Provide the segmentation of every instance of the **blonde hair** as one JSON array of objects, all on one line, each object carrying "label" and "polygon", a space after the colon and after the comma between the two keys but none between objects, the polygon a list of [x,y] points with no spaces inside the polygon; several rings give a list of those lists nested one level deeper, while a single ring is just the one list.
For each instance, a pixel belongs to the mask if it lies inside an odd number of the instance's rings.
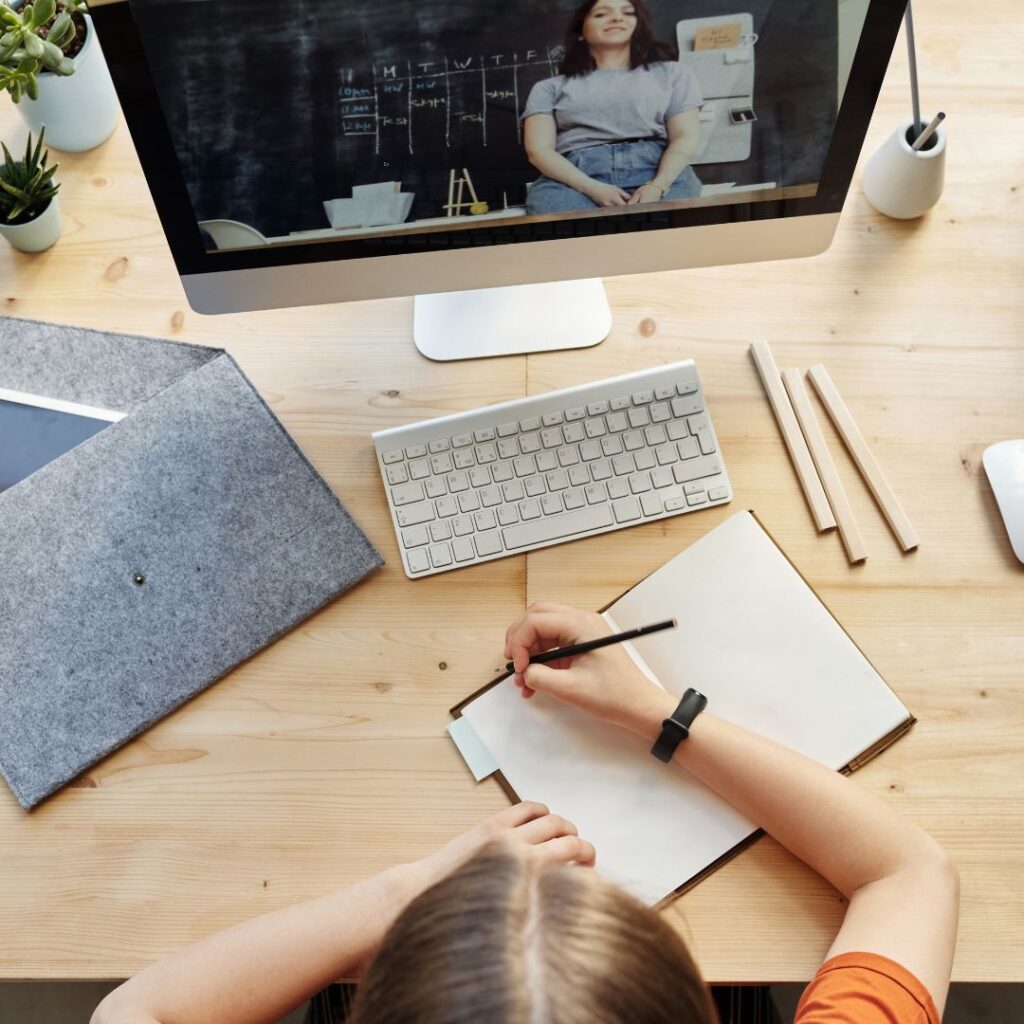
[{"label": "blonde hair", "polygon": [[658,915],[588,868],[543,865],[508,847],[493,845],[414,900],[391,927],[359,987],[351,1019],[354,1024],[670,1024],[714,1024],[717,1018],[709,993],[683,942]]}]

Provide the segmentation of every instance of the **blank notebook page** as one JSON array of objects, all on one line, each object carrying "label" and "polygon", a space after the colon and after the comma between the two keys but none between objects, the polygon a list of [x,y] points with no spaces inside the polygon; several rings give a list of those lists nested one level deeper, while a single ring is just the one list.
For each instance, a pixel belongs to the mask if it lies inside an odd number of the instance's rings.
[{"label": "blank notebook page", "polygon": [[[751,514],[734,515],[632,589],[604,613],[613,632],[675,616],[679,627],[638,640],[642,660],[668,691],[680,697],[689,685],[708,695],[708,711],[796,749],[838,770],[911,718],[905,708]],[[745,839],[756,828],[678,765],[661,763],[650,755],[648,743],[540,694],[525,702],[511,679],[505,679],[462,709],[519,798],[540,801],[572,821],[597,849],[598,869],[650,904],[666,897]]]}]

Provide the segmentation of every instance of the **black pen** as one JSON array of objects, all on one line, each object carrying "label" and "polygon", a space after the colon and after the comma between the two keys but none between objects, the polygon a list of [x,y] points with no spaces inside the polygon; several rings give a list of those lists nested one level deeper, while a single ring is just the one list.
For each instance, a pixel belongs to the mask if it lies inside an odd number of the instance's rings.
[{"label": "black pen", "polygon": [[[610,645],[629,641],[648,634],[676,627],[678,623],[674,618],[649,625],[635,628],[616,634],[589,641],[550,650],[530,657],[529,664],[541,664],[561,658],[579,655]],[[505,669],[510,672],[515,671],[513,662],[508,662]]]}]

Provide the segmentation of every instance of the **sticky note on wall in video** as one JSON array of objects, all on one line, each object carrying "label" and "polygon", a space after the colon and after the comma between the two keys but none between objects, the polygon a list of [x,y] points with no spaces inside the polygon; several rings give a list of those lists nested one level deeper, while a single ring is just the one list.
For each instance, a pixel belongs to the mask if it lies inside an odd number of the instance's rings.
[{"label": "sticky note on wall in video", "polygon": [[735,48],[739,42],[741,27],[740,22],[731,22],[707,26],[698,30],[694,39],[694,51]]}]

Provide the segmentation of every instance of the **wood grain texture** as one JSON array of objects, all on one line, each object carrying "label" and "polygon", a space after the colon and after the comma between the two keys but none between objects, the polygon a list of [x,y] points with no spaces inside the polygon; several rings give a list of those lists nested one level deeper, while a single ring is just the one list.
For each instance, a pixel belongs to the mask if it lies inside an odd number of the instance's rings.
[{"label": "wood grain texture", "polygon": [[782,370],[782,380],[789,397],[802,433],[806,441],[835,518],[843,545],[851,565],[867,559],[867,550],[844,488],[837,472],[819,423],[811,403],[802,371],[794,369]]},{"label": "wood grain texture", "polygon": [[[856,178],[832,249],[815,259],[609,279],[614,324],[610,339],[593,350],[439,366],[418,357],[410,341],[411,302],[407,299],[204,318],[188,310],[124,125],[99,151],[60,155],[65,236],[49,253],[27,258],[0,244],[0,311],[227,347],[389,562],[353,599],[337,601],[29,815],[0,789],[0,977],[121,978],[193,938],[422,854],[506,802],[494,784],[474,784],[443,732],[449,708],[498,669],[504,628],[529,600],[545,598],[598,608],[738,509],[752,507],[919,720],[911,733],[852,778],[936,834],[961,866],[963,905],[954,978],[969,981],[1024,981],[1024,892],[1020,885],[1024,812],[1024,568],[1014,558],[979,459],[986,444],[1024,434],[1024,312],[1021,301],[1024,92],[1013,88],[1024,31],[1011,0],[991,0],[988,17],[1006,31],[978,34],[976,10],[950,0],[933,0],[917,25],[922,95],[948,114],[947,182],[942,202],[919,222],[888,221],[868,208]],[[402,574],[368,435],[371,430],[687,357],[695,357],[734,487],[734,504],[411,583]],[[718,981],[806,980],[820,963],[844,910],[837,893],[766,838],[674,904],[666,916],[691,944],[707,977]],[[837,464],[872,559],[852,568],[833,537],[816,534],[746,349],[766,335],[783,365],[826,364],[878,458],[892,473],[923,544],[901,555],[853,465]],[[900,40],[865,147],[870,155],[909,111],[905,48]],[[7,100],[0,104],[0,136],[20,144],[25,133]],[[829,421],[821,420],[830,447],[840,443]]]}]

